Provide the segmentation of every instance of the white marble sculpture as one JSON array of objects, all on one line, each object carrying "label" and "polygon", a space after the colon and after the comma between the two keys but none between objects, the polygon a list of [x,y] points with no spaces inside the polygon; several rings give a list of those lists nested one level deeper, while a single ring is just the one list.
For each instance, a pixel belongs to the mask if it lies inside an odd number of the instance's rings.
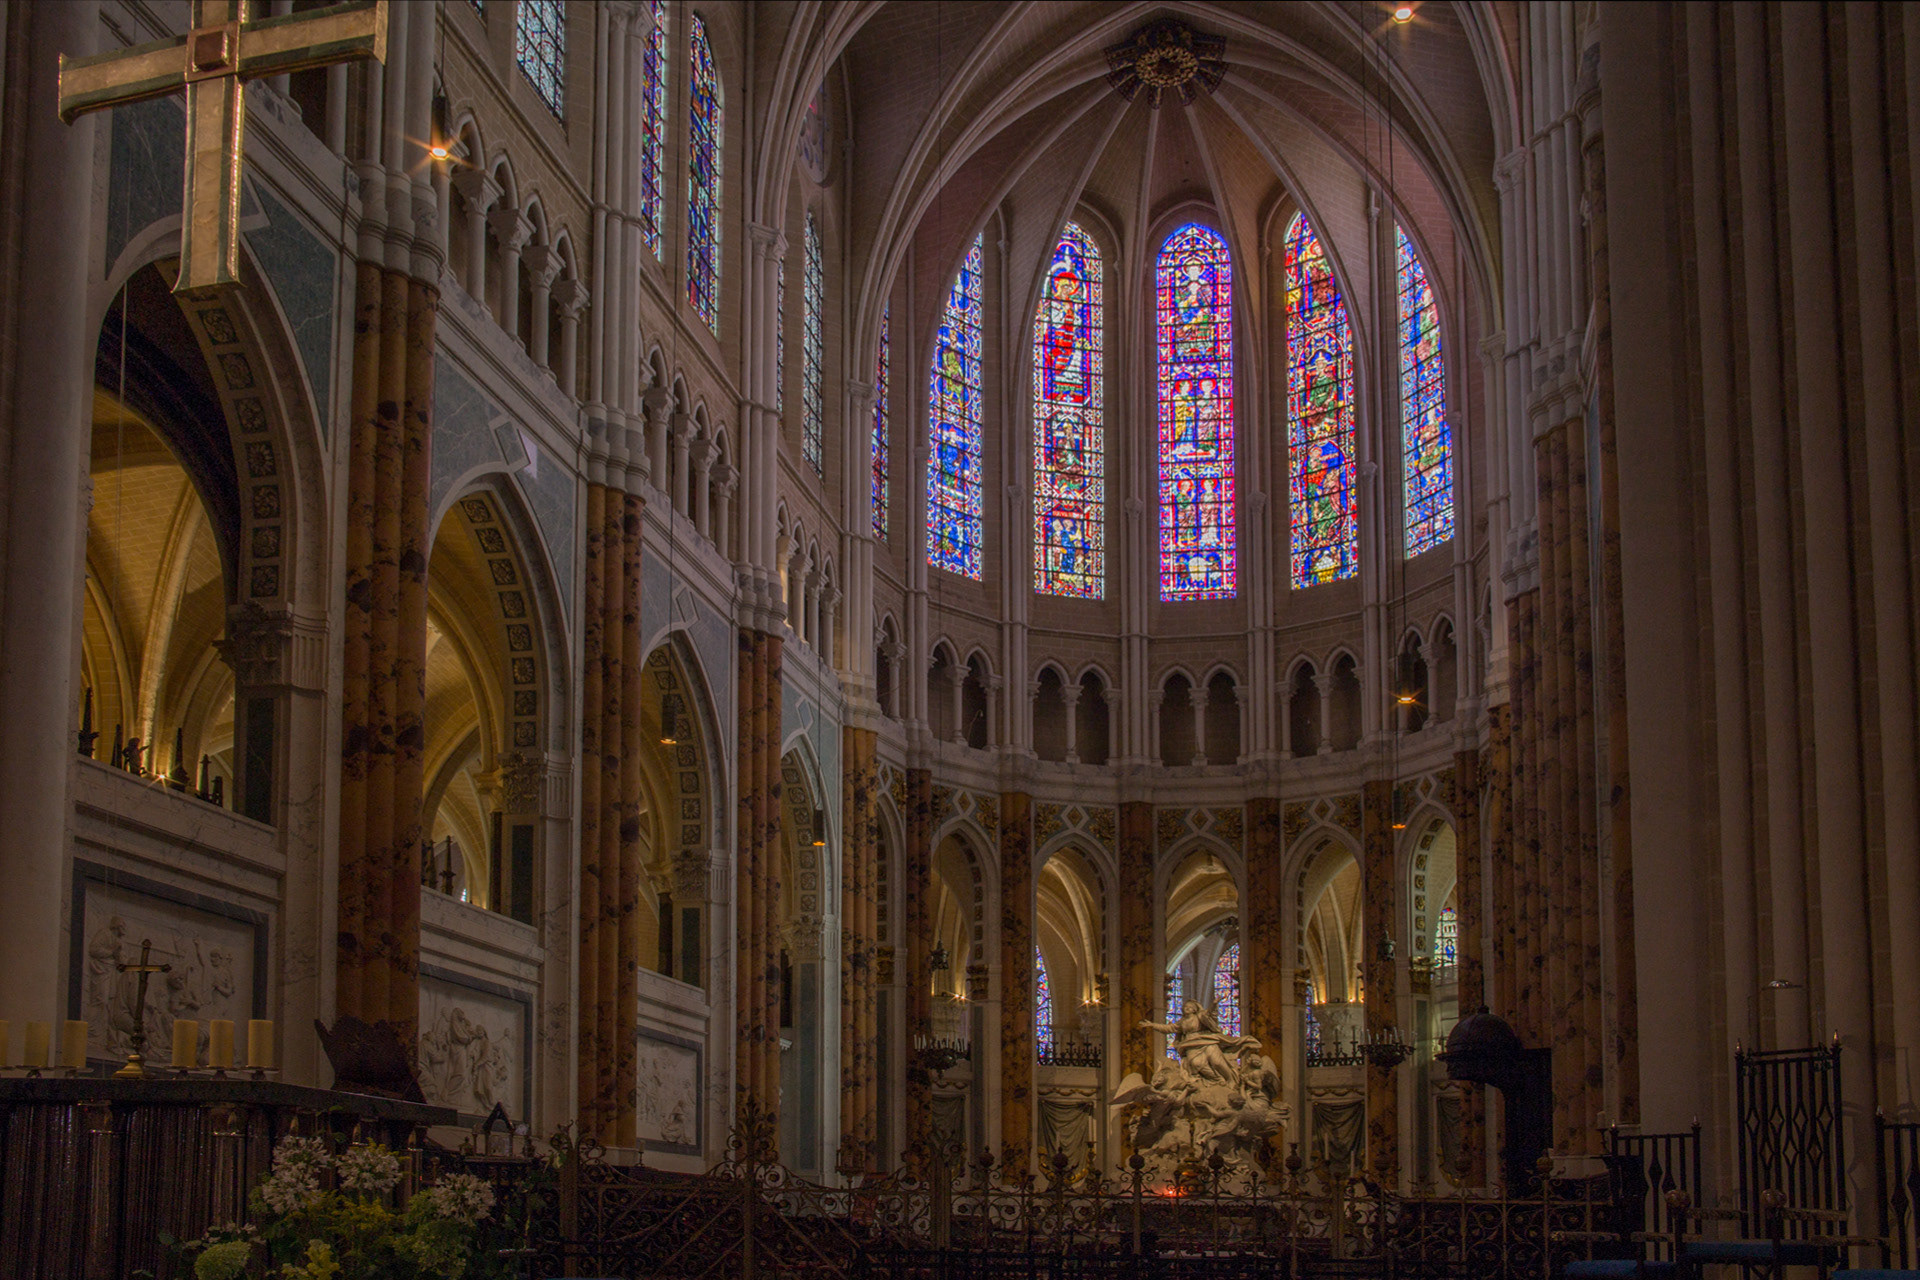
[{"label": "white marble sculpture", "polygon": [[1126,1075],[1110,1101],[1113,1108],[1142,1108],[1132,1126],[1132,1145],[1146,1160],[1145,1176],[1156,1185],[1174,1182],[1183,1166],[1203,1168],[1211,1156],[1219,1153],[1229,1170],[1244,1174],[1257,1172],[1258,1152],[1289,1123],[1289,1108],[1279,1100],[1280,1082],[1276,1068],[1257,1038],[1225,1034],[1212,1009],[1189,1000],[1180,1017],[1169,1023],[1141,1022],[1139,1026],[1173,1035],[1177,1059],[1166,1059],[1148,1083],[1136,1072]]}]

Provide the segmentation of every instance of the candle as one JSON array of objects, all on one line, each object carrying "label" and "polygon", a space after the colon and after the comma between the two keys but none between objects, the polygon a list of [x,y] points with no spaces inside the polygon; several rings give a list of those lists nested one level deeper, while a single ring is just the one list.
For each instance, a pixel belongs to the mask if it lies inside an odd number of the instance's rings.
[{"label": "candle", "polygon": [[64,1024],[59,1065],[63,1068],[83,1069],[87,1063],[88,1022],[81,1020],[66,1020]]},{"label": "candle", "polygon": [[173,1068],[188,1069],[196,1067],[198,1059],[199,1021],[191,1019],[175,1019],[172,1025],[172,1054],[170,1064]]},{"label": "candle", "polygon": [[51,1032],[51,1023],[44,1021],[30,1021],[26,1024],[25,1043],[25,1056],[21,1066],[36,1069],[48,1066]]},{"label": "candle", "polygon": [[209,1024],[210,1037],[209,1054],[209,1066],[224,1069],[235,1065],[235,1023],[229,1019],[212,1019]]},{"label": "candle", "polygon": [[273,1022],[263,1019],[250,1019],[248,1023],[247,1044],[247,1068],[264,1069],[272,1066],[274,1033]]}]

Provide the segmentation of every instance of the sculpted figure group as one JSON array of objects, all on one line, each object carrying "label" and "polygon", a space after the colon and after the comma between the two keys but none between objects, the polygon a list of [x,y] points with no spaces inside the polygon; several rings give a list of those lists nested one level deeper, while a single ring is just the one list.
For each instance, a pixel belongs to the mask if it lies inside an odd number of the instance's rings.
[{"label": "sculpted figure group", "polygon": [[1136,1072],[1127,1074],[1111,1100],[1112,1107],[1143,1107],[1133,1127],[1132,1146],[1146,1158],[1149,1178],[1171,1180],[1184,1160],[1204,1161],[1217,1152],[1230,1166],[1250,1170],[1267,1141],[1286,1127],[1289,1109],[1281,1102],[1279,1073],[1256,1037],[1226,1034],[1211,1008],[1188,1000],[1179,1017],[1167,1023],[1141,1022],[1140,1027],[1173,1035],[1176,1057],[1164,1060],[1148,1083]]}]

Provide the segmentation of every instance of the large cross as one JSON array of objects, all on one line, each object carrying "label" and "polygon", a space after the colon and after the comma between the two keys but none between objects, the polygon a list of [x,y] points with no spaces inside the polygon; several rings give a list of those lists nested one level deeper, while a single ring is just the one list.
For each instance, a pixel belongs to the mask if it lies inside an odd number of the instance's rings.
[{"label": "large cross", "polygon": [[244,106],[243,81],[363,58],[385,60],[388,0],[354,0],[303,13],[248,19],[243,16],[244,0],[193,0],[189,34],[86,57],[60,57],[59,111],[68,124],[82,113],[171,94],[185,87],[187,107],[181,267],[176,292],[234,284],[237,279]]}]

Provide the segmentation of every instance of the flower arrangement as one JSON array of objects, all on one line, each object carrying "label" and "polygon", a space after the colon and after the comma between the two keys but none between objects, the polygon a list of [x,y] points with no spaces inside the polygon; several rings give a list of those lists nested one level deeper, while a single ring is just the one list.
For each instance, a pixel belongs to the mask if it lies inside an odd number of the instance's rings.
[{"label": "flower arrangement", "polygon": [[494,1192],[484,1181],[467,1174],[451,1174],[413,1195],[402,1209],[392,1203],[403,1173],[399,1155],[380,1144],[359,1145],[336,1153],[325,1139],[295,1137],[284,1140],[276,1151],[273,1166],[249,1198],[252,1222],[214,1228],[181,1251],[191,1262],[192,1280],[481,1280],[509,1274],[496,1255],[480,1247],[485,1223],[494,1209]]}]

